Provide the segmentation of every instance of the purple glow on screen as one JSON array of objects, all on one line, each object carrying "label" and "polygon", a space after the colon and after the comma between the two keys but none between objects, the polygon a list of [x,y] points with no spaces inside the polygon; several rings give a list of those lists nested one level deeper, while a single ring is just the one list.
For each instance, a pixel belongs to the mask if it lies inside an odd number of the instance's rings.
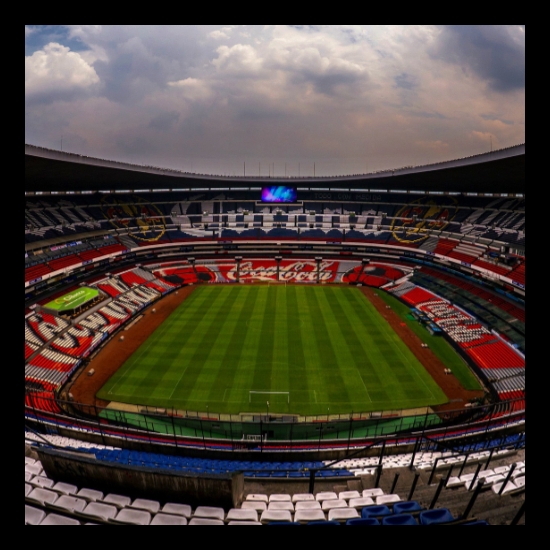
[{"label": "purple glow on screen", "polygon": [[262,202],[270,202],[277,203],[290,202],[295,202],[297,198],[297,193],[296,188],[289,187],[285,186],[272,186],[262,188]]}]

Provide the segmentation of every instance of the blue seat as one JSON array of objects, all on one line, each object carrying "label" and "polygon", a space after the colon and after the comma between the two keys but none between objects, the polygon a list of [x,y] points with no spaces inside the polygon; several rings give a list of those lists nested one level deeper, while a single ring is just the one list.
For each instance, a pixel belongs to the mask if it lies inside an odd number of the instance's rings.
[{"label": "blue seat", "polygon": [[409,513],[417,511],[421,511],[423,508],[418,501],[401,501],[393,503],[393,513],[396,514]]},{"label": "blue seat", "polygon": [[452,521],[455,519],[447,508],[437,508],[439,509],[426,510],[419,513],[419,519],[420,525],[444,524]]},{"label": "blue seat", "polygon": [[388,516],[382,517],[382,525],[419,525],[413,515],[406,513],[400,514],[395,514]]},{"label": "blue seat", "polygon": [[474,520],[474,521],[464,523],[461,525],[491,525],[485,520]]},{"label": "blue seat", "polygon": [[380,524],[379,520],[374,517],[370,517],[368,518],[351,518],[347,520],[346,521],[345,525],[380,525]]},{"label": "blue seat", "polygon": [[361,515],[362,518],[377,517],[389,516],[393,513],[387,505],[373,505],[367,506],[362,508]]}]

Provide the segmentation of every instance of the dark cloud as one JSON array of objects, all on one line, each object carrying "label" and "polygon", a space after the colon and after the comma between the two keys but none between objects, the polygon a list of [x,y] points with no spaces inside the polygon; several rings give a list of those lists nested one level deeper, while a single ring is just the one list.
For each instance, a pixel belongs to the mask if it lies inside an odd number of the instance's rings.
[{"label": "dark cloud", "polygon": [[448,117],[438,112],[430,112],[417,110],[413,110],[411,111],[407,111],[407,114],[410,115],[424,118],[441,119],[448,119]]},{"label": "dark cloud", "polygon": [[329,70],[325,72],[316,72],[304,70],[299,72],[292,73],[291,81],[295,84],[301,85],[310,83],[313,86],[316,92],[329,97],[336,97],[342,95],[346,95],[346,91],[350,92],[366,80],[366,75],[353,72],[340,71],[336,70]]},{"label": "dark cloud", "polygon": [[468,71],[487,81],[492,89],[499,92],[507,92],[525,88],[525,36],[518,26],[476,25],[450,25],[441,27],[441,32],[429,52],[434,58],[439,58],[445,61],[458,64]]},{"label": "dark cloud", "polygon": [[34,92],[31,94],[27,94],[25,98],[25,105],[29,107],[38,107],[55,103],[68,103],[79,100],[83,100],[88,98],[93,97],[93,91],[85,89],[73,88],[72,89],[62,90],[57,89],[53,90],[46,90]]},{"label": "dark cloud", "polygon": [[406,73],[402,73],[394,78],[396,88],[402,88],[407,90],[411,90],[417,87],[416,79],[411,75]]},{"label": "dark cloud", "polygon": [[177,81],[193,76],[194,71],[208,63],[213,55],[213,46],[204,46],[204,38],[202,33],[206,30],[190,26],[145,26],[141,28],[105,26],[101,33],[89,36],[90,43],[108,52],[108,59],[97,60],[94,65],[104,87],[103,93],[107,98],[120,103],[138,101],[155,90],[163,88],[168,81]]},{"label": "dark cloud", "polygon": [[151,119],[148,125],[149,128],[155,129],[163,131],[171,130],[179,120],[180,114],[176,111],[170,111],[166,112],[160,113]]}]

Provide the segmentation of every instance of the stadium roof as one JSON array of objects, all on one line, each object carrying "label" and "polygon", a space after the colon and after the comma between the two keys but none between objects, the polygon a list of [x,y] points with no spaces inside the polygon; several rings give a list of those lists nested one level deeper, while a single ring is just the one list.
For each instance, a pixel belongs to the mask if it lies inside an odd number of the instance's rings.
[{"label": "stadium roof", "polygon": [[360,175],[327,177],[292,177],[286,178],[242,176],[221,176],[189,173],[155,167],[136,165],[100,159],[25,144],[25,192],[105,191],[177,189],[204,189],[224,187],[235,189],[277,184],[320,189],[361,189],[399,191],[433,191],[525,194],[525,144],[464,158],[428,165],[402,168]]}]

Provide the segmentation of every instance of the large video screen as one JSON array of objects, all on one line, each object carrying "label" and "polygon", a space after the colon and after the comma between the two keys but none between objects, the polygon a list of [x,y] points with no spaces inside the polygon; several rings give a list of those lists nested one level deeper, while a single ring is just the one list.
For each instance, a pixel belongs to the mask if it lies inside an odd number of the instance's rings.
[{"label": "large video screen", "polygon": [[277,203],[289,203],[296,202],[297,198],[297,190],[295,187],[281,186],[272,186],[268,187],[262,187],[262,202]]}]

